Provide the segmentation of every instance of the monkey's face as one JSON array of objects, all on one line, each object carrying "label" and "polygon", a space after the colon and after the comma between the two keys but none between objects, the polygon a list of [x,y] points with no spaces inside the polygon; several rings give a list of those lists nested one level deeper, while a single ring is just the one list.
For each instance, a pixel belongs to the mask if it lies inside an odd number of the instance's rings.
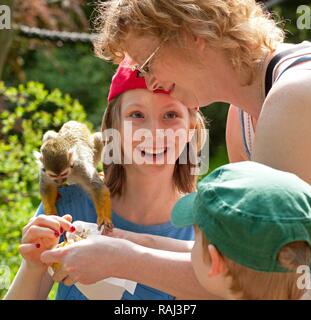
[{"label": "monkey's face", "polygon": [[42,168],[42,169],[49,177],[52,180],[59,186],[60,186],[66,183],[67,180],[71,173],[72,168],[70,167],[69,167],[59,173],[54,173],[56,172],[49,170],[44,169],[46,168]]},{"label": "monkey's face", "polygon": [[69,151],[64,148],[59,148],[59,146],[55,147],[56,143],[55,141],[48,141],[41,149],[41,153],[39,158],[41,166],[41,171],[51,179],[55,183],[59,186],[63,185],[67,181],[68,177],[72,174],[72,172],[74,165],[73,151],[69,149]]}]

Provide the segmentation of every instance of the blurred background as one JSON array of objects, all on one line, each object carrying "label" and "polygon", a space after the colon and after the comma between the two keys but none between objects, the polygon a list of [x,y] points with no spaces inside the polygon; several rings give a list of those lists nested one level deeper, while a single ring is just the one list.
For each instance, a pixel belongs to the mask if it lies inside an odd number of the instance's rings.
[{"label": "blurred background", "polygon": [[[84,121],[91,129],[99,129],[106,102],[110,81],[115,69],[113,65],[94,57],[92,45],[92,19],[96,1],[82,0],[0,0],[0,5],[10,5],[12,16],[12,30],[0,30],[0,298],[2,298],[6,290],[1,284],[1,266],[9,266],[12,280],[19,266],[21,259],[18,253],[18,247],[23,227],[34,213],[40,201],[38,189],[38,172],[32,151],[39,149],[42,135],[48,129],[59,129],[62,124],[69,120]],[[202,110],[209,123],[210,135],[210,170],[228,162],[225,143],[225,127],[228,104],[214,104]],[[311,1],[279,0],[263,1],[276,18],[282,21],[287,34],[286,42],[297,43],[307,39],[311,40],[311,30],[298,30],[296,24],[298,16],[296,8],[300,5],[306,5],[311,9]],[[55,295],[55,288],[49,296],[53,299]]]}]

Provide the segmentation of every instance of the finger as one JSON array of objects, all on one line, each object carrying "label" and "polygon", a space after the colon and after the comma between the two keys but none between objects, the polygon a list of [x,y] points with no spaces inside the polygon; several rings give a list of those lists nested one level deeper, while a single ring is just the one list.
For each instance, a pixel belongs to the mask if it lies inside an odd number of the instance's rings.
[{"label": "finger", "polygon": [[75,284],[77,282],[75,281],[69,276],[65,277],[62,281],[66,286],[71,286]]},{"label": "finger", "polygon": [[61,233],[65,231],[72,231],[72,227],[73,229],[74,227],[71,222],[72,222],[72,216],[68,214],[65,215],[61,217],[57,216],[54,217],[58,220],[59,224],[60,222],[61,228],[64,230],[61,230]]},{"label": "finger", "polygon": [[23,234],[24,234],[28,231],[31,226],[35,225],[37,226],[49,228],[55,231],[61,232],[60,231],[60,227],[61,227],[60,223],[57,219],[56,216],[51,216],[41,215],[37,217],[34,217],[36,218],[30,220],[28,224],[23,228]]},{"label": "finger", "polygon": [[53,265],[52,264],[57,262],[60,263],[63,257],[64,251],[67,249],[65,248],[59,248],[57,249],[49,250],[45,251],[42,253],[40,258],[42,263],[49,265]]},{"label": "finger", "polygon": [[71,215],[67,214],[63,216],[62,217],[62,218],[68,220],[66,221],[72,222],[72,218],[73,219]]},{"label": "finger", "polygon": [[41,227],[45,227],[53,229],[55,231],[62,233],[65,231],[69,231],[72,227],[71,220],[72,222],[72,218],[70,215],[66,215],[62,217],[57,216],[53,215],[53,216],[40,215],[33,220],[29,222],[23,230],[23,233],[27,232],[27,231],[32,225],[36,225]]},{"label": "finger", "polygon": [[40,244],[34,244],[30,243],[32,244],[23,244],[19,246],[19,251],[22,256],[23,254],[23,256],[32,252],[39,249],[40,248]]},{"label": "finger", "polygon": [[60,236],[59,232],[53,230],[48,228],[40,227],[36,225],[32,225],[23,236],[22,241],[23,244],[37,242],[39,238],[46,238],[55,240],[56,239]]}]

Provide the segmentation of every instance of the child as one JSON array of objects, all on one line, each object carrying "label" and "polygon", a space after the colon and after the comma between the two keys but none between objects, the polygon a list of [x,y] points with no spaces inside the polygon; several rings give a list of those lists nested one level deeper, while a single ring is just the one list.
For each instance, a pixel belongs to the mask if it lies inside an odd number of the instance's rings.
[{"label": "child", "polygon": [[[139,149],[149,160],[147,164],[124,164],[112,163],[106,166],[106,183],[111,192],[113,213],[112,220],[115,227],[136,233],[161,236],[168,238],[191,240],[195,237],[192,226],[180,229],[173,226],[170,221],[171,210],[178,199],[185,194],[195,190],[196,176],[191,174],[192,163],[181,164],[178,160],[181,153],[187,148],[189,141],[179,142],[172,156],[167,141],[161,146],[153,141],[144,141],[144,146],[132,138],[137,131],[161,129],[183,130],[187,132],[191,129],[204,129],[204,123],[200,114],[195,110],[191,110],[162,90],[154,93],[147,90],[145,80],[139,76],[137,71],[133,72],[127,60],[119,68],[112,81],[109,96],[109,103],[103,121],[103,130],[114,128],[121,133],[121,144],[123,158]],[[88,273],[94,274],[100,269],[102,279],[112,276],[131,279],[138,282],[134,295],[125,292],[122,299],[170,299],[191,294],[189,288],[198,294],[200,287],[195,278],[189,261],[179,254],[139,247],[123,240],[101,237],[99,249],[93,245],[91,250],[82,249],[84,258],[80,261],[86,261]],[[41,205],[36,216],[24,229],[21,251],[24,261],[7,295],[6,299],[45,299],[54,283],[46,271],[46,266],[40,259],[41,253],[57,244],[59,237],[59,230],[66,231],[71,229],[71,216],[59,217],[43,215],[43,209]],[[88,195],[75,185],[60,190],[61,196],[57,204],[59,216],[70,213],[73,219],[91,222],[96,222],[96,212]],[[87,299],[74,285],[66,270],[60,270],[54,279],[60,282],[56,299],[81,300]],[[132,125],[133,135],[124,135],[125,120]],[[185,267],[188,268],[190,285],[176,276],[177,271],[182,279],[185,274]],[[173,163],[154,161],[159,158],[164,159],[175,156]],[[109,250],[109,259],[103,258],[104,254],[102,250]],[[198,147],[203,143],[203,137],[197,139]],[[130,267],[135,263],[139,263],[139,267]],[[113,264],[113,258],[117,255],[117,261]],[[85,258],[86,253],[92,257]],[[41,238],[47,238],[44,243]],[[114,273],[107,274],[108,270]],[[69,245],[66,250],[70,250]]]},{"label": "child", "polygon": [[210,292],[226,299],[299,299],[306,293],[306,288],[298,288],[298,279],[304,275],[295,272],[300,265],[311,265],[311,187],[306,183],[293,174],[283,172],[255,162],[241,162],[220,167],[210,174],[199,183],[198,191],[179,200],[173,209],[172,220],[176,226],[185,226],[194,224],[196,228],[196,239],[192,252],[192,264],[199,282]]}]

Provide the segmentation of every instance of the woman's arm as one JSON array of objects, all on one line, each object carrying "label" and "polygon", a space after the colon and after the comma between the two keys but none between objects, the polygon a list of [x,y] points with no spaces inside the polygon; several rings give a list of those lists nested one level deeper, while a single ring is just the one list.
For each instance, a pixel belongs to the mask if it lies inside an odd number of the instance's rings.
[{"label": "woman's arm", "polygon": [[46,299],[53,285],[53,281],[51,277],[47,273],[40,270],[34,269],[28,267],[24,259],[16,276],[7,293],[4,298],[6,300],[41,300]]},{"label": "woman's arm", "polygon": [[279,80],[273,87],[263,107],[260,118],[257,124],[253,157],[254,161],[260,162],[280,170],[291,172],[296,174],[307,182],[311,184],[311,172],[310,168],[311,158],[311,79],[311,72],[306,70],[289,70],[287,76]]},{"label": "woman's arm", "polygon": [[58,282],[68,277],[75,282],[79,282],[83,284],[91,284],[109,277],[115,277],[132,280],[165,292],[179,299],[210,299],[217,298],[207,292],[201,286],[195,276],[191,263],[191,254],[183,252],[176,252],[161,250],[145,247],[123,239],[104,236],[94,236],[65,247],[47,251],[41,254],[41,259],[43,263],[50,265],[56,262],[60,264],[61,268],[53,275]]},{"label": "woman's arm", "polygon": [[114,228],[113,232],[110,234],[111,236],[127,240],[143,246],[155,249],[170,251],[179,252],[190,252],[194,244],[194,241],[188,241],[159,236],[148,234],[144,234],[136,233],[120,229]]}]

